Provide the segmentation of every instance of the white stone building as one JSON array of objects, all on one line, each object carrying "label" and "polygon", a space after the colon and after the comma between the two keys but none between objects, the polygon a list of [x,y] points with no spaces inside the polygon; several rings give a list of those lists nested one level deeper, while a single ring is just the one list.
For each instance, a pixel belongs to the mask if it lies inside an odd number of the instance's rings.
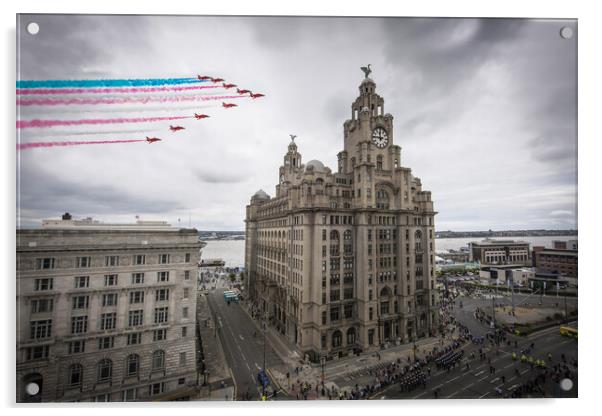
[{"label": "white stone building", "polygon": [[138,221],[134,224],[106,224],[91,220],[72,220],[68,213],[62,219],[45,221],[40,229],[17,229],[17,402],[157,400],[195,395],[197,382],[195,325],[196,321],[196,273],[200,246],[196,230],[174,228],[163,222]]},{"label": "white stone building", "polygon": [[275,197],[271,198],[263,191],[258,191],[247,206],[245,266],[250,297],[262,314],[303,353],[316,360],[324,356],[344,355],[358,350],[375,350],[385,343],[409,342],[436,332],[438,328],[437,303],[434,272],[435,241],[434,230],[434,211],[430,192],[423,191],[420,179],[412,175],[412,170],[401,165],[401,147],[394,143],[393,116],[384,112],[384,100],[375,92],[376,84],[367,76],[359,85],[359,95],[351,107],[351,118],[344,123],[344,148],[338,155],[338,166],[335,172],[316,159],[304,164],[296,143],[291,141],[280,168]]}]

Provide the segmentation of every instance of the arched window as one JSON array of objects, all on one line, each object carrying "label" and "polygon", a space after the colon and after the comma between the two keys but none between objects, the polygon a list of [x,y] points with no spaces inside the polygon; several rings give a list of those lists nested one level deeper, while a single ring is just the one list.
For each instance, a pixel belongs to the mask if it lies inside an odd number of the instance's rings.
[{"label": "arched window", "polygon": [[390,204],[388,192],[382,189],[378,189],[376,192],[376,205],[377,209],[388,209],[390,208]]},{"label": "arched window", "polygon": [[337,242],[340,238],[340,236],[338,232],[339,231],[334,230],[330,232],[330,239],[333,240],[337,240]]},{"label": "arched window", "polygon": [[155,371],[159,370],[163,370],[165,366],[165,354],[163,350],[158,350],[153,353],[152,362],[152,370]]},{"label": "arched window", "polygon": [[377,158],[376,165],[376,169],[380,171],[381,170],[383,169],[383,159],[382,155],[378,155]]},{"label": "arched window", "polygon": [[332,336],[332,346],[333,348],[337,348],[341,346],[342,342],[342,333],[338,330],[334,332]]},{"label": "arched window", "polygon": [[140,360],[138,355],[136,354],[132,354],[127,357],[126,362],[126,372],[127,376],[131,376],[137,374],[139,370],[139,364]]},{"label": "arched window", "polygon": [[69,367],[69,378],[68,382],[70,387],[73,387],[81,385],[83,378],[83,368],[81,364],[74,364]]},{"label": "arched window", "polygon": [[347,332],[347,345],[351,345],[355,343],[356,335],[355,329],[353,328],[349,328]]},{"label": "arched window", "polygon": [[324,182],[322,178],[317,178],[316,180],[316,184],[319,185],[323,185]]},{"label": "arched window", "polygon": [[381,291],[380,293],[380,297],[389,297],[391,295],[391,291],[388,286],[384,286]]},{"label": "arched window", "polygon": [[421,243],[422,243],[421,238],[422,240],[422,232],[419,230],[418,229],[415,233],[415,250],[418,251],[422,250]]},{"label": "arched window", "polygon": [[99,362],[97,368],[97,379],[99,382],[106,381],[110,380],[112,377],[112,361],[109,359],[104,359],[100,361]]}]

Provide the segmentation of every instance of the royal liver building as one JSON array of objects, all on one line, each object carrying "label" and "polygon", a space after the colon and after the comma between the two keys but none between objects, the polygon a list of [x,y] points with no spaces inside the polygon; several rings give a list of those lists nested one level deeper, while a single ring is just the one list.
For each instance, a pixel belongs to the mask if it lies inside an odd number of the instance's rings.
[{"label": "royal liver building", "polygon": [[344,122],[344,150],[338,153],[338,166],[335,172],[315,159],[304,165],[293,135],[280,168],[275,198],[260,190],[254,194],[246,212],[246,248],[245,259],[250,297],[259,312],[303,353],[316,361],[323,356],[344,355],[354,351],[379,349],[382,344],[405,343],[436,333],[438,326],[437,301],[434,272],[434,211],[430,191],[423,191],[420,179],[412,175],[411,169],[402,166],[400,146],[394,144],[393,115],[384,112],[384,99],[377,94],[375,82],[366,76],[359,86],[359,95],[351,106],[351,119]]}]

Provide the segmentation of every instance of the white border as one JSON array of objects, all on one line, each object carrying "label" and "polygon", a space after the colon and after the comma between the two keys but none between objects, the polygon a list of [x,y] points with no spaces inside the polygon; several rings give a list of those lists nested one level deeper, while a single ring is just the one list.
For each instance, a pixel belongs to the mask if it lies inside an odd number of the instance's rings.
[{"label": "white border", "polygon": [[600,40],[601,17],[593,7],[596,2],[546,1],[507,0],[498,2],[470,1],[418,1],[393,3],[377,0],[352,0],[328,3],[322,0],[307,0],[294,2],[253,0],[244,1],[170,0],[157,1],[109,0],[86,1],[68,0],[22,0],[18,2],[2,1],[2,23],[5,51],[2,66],[2,113],[6,118],[2,157],[3,161],[2,192],[4,197],[2,221],[1,257],[5,272],[2,279],[4,342],[0,341],[3,373],[0,383],[1,404],[12,412],[16,410],[40,413],[61,414],[68,412],[103,414],[112,413],[126,414],[131,409],[96,405],[82,407],[49,406],[24,408],[14,406],[15,320],[14,298],[15,197],[14,96],[15,74],[15,13],[192,14],[301,15],[508,17],[579,18],[579,200],[581,301],[580,305],[580,345],[579,400],[565,400],[465,401],[461,400],[438,401],[302,403],[205,404],[195,402],[193,406],[184,403],[137,406],[146,412],[163,413],[172,409],[180,413],[216,412],[239,415],[253,413],[269,414],[321,412],[367,413],[377,406],[379,412],[434,413],[445,416],[466,413],[494,415],[527,411],[546,415],[590,413],[590,409],[601,408],[595,401],[600,387],[600,327],[597,323],[600,313],[597,291],[601,286],[593,261],[599,249],[594,240],[599,229],[598,215],[600,182],[599,162],[601,133],[598,121],[600,117]]}]

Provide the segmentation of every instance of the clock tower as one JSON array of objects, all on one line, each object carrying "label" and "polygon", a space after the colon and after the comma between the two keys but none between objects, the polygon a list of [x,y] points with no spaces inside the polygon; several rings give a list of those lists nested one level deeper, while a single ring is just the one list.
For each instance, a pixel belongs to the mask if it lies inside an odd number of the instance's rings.
[{"label": "clock tower", "polygon": [[400,165],[400,147],[393,144],[393,115],[384,112],[384,99],[375,92],[376,84],[372,79],[365,77],[359,87],[359,95],[351,105],[352,113],[351,118],[344,123],[344,151],[339,153],[339,173],[351,173],[363,165],[373,165],[380,170],[392,170]]}]

